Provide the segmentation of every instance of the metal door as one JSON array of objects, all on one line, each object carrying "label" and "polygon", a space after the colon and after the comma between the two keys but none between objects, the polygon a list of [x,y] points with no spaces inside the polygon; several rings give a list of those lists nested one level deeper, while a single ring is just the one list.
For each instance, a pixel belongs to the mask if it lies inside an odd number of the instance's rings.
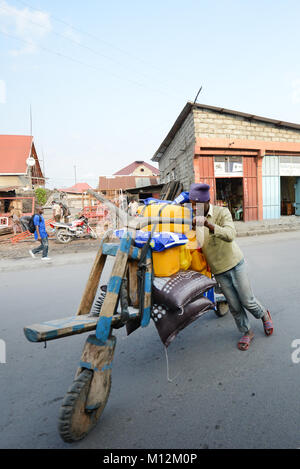
[{"label": "metal door", "polygon": [[243,157],[243,172],[244,176],[243,181],[244,201],[243,216],[245,221],[250,221],[258,219],[258,205],[257,182],[257,163],[255,157]]},{"label": "metal door", "polygon": [[194,158],[195,183],[205,183],[210,185],[210,199],[212,204],[216,203],[215,202],[215,185],[214,162],[214,156],[199,156]]},{"label": "metal door", "polygon": [[295,191],[295,202],[294,207],[295,205],[295,214],[296,216],[300,216],[300,177],[298,177],[296,178]]},{"label": "metal door", "polygon": [[281,213],[280,198],[280,177],[279,164],[280,158],[277,156],[268,156],[264,156],[262,164],[262,174],[263,196],[263,219],[273,219],[280,218]]}]

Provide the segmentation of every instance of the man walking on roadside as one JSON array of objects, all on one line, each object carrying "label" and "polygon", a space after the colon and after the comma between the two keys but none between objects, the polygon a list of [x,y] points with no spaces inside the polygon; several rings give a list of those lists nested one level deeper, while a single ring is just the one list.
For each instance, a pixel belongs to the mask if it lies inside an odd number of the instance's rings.
[{"label": "man walking on roadside", "polygon": [[36,228],[34,234],[35,240],[40,241],[40,246],[29,251],[29,253],[33,258],[37,257],[35,255],[42,251],[42,261],[48,261],[52,260],[48,256],[48,235],[46,230],[45,221],[43,215],[43,208],[38,208],[37,213],[33,219],[35,227]]},{"label": "man walking on roadside", "polygon": [[61,220],[62,215],[62,211],[60,205],[57,201],[52,201],[53,219],[54,217],[55,222],[58,222],[58,224]]},{"label": "man walking on roadside", "polygon": [[265,307],[260,304],[253,294],[246,270],[244,256],[238,245],[234,240],[236,236],[236,232],[230,211],[226,208],[210,204],[210,186],[206,184],[192,184],[189,193],[189,199],[192,204],[195,215],[196,207],[202,212],[195,217],[196,225],[197,240],[203,252],[209,266],[217,281],[220,285],[234,319],[239,330],[243,335],[237,345],[240,350],[247,350],[254,336],[247,314],[247,310],[256,318],[262,320],[264,331],[268,337],[273,333],[273,325],[270,313]]}]

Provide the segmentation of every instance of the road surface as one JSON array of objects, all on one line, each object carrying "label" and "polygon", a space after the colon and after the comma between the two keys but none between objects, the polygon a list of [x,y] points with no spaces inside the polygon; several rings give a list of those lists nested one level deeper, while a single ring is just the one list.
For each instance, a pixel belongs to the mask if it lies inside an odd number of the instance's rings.
[{"label": "road surface", "polygon": [[168,382],[165,352],[153,323],[127,337],[124,328],[116,331],[117,345],[113,365],[111,394],[103,415],[97,426],[85,440],[70,446],[61,440],[56,429],[60,404],[73,379],[87,334],[49,342],[47,346],[27,342],[23,334],[23,326],[37,322],[69,316],[76,312],[92,263],[91,257],[85,260],[83,255],[75,265],[68,259],[65,264],[62,258],[55,264],[25,270],[28,263],[19,271],[1,272],[1,315],[0,338],[6,342],[6,364],[0,364],[1,393],[0,402],[0,448],[85,448],[126,449],[277,448],[300,448],[300,408],[299,404],[300,376],[300,322],[299,306],[300,302],[299,274],[300,256],[300,232],[294,232],[256,237],[242,238],[237,240],[245,254],[255,295],[272,311],[275,328],[274,336],[270,337],[264,335],[261,322],[251,317],[255,338],[248,352],[240,352],[235,345],[240,337],[231,315],[219,319],[211,311],[180,333],[168,349],[169,371],[172,382]]}]

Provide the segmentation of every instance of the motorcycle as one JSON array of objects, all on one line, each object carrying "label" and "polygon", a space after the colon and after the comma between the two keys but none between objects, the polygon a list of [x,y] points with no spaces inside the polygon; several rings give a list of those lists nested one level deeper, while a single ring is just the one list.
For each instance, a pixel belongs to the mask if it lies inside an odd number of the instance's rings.
[{"label": "motorcycle", "polygon": [[79,238],[90,237],[96,240],[97,236],[95,231],[90,226],[86,217],[80,217],[79,219],[75,220],[71,223],[66,223],[56,222],[50,223],[50,227],[55,231],[57,241],[63,244],[69,243],[72,239]]}]

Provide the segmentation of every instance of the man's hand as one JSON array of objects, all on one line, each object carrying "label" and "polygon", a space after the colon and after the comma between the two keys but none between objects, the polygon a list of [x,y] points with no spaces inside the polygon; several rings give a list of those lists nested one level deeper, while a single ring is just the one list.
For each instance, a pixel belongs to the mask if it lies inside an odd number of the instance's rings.
[{"label": "man's hand", "polygon": [[207,221],[206,217],[202,216],[197,216],[193,218],[193,225],[200,227],[202,226],[206,226]]},{"label": "man's hand", "polygon": [[198,216],[193,218],[193,225],[198,227],[202,227],[203,226],[208,228],[211,233],[214,233],[215,228],[213,224],[209,223],[208,219],[206,217],[202,216]]}]

